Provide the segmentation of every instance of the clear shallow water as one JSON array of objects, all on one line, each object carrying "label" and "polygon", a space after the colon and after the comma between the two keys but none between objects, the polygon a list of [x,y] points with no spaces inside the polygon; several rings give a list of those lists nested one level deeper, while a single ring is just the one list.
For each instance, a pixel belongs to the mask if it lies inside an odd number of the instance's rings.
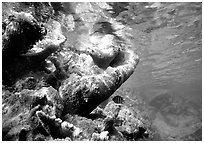
[{"label": "clear shallow water", "polygon": [[152,113],[152,120],[153,124],[157,129],[160,135],[160,140],[201,140],[202,130],[201,132],[202,108],[202,7],[201,3],[152,3],[150,8],[144,7],[137,16],[137,21],[143,21],[138,24],[132,18],[129,23],[133,29],[132,33],[134,36],[135,51],[139,54],[141,60],[134,74],[128,79],[123,86],[125,88],[129,88],[134,89],[136,95],[141,97],[147,104],[149,106]]},{"label": "clear shallow water", "polygon": [[144,100],[151,113],[152,126],[158,131],[158,137],[155,137],[155,140],[201,140],[201,136],[202,132],[201,128],[202,114],[202,39],[202,7],[201,3],[132,3],[128,10],[120,13],[117,19],[123,21],[133,29],[131,32],[134,37],[133,41],[135,51],[140,55],[140,62],[135,72],[121,87],[130,89],[134,92],[133,95],[139,97]]}]

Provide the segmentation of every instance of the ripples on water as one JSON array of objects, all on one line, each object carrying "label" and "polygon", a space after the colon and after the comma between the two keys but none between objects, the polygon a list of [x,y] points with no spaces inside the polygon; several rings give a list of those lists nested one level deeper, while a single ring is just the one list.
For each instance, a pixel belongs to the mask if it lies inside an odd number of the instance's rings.
[{"label": "ripples on water", "polygon": [[201,132],[202,94],[202,3],[141,3],[134,6],[140,10],[133,14],[133,10],[122,14],[119,17],[126,19],[127,24],[131,25],[134,38],[135,49],[141,58],[140,62],[135,72],[122,87],[135,89],[136,93],[138,95],[151,107],[153,118],[152,116],[153,124],[158,130],[160,134],[160,139],[167,140],[201,140],[202,130]]}]

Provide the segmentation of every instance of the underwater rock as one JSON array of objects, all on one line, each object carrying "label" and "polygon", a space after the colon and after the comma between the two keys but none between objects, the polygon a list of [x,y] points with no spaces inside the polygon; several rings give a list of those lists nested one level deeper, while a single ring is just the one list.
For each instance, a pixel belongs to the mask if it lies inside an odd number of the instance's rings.
[{"label": "underwater rock", "polygon": [[[11,69],[10,65],[16,64],[17,59],[20,55],[21,54],[26,53],[26,51],[30,49],[35,42],[42,39],[45,34],[44,29],[43,31],[44,28],[39,25],[39,24],[34,18],[31,14],[23,12],[18,13],[16,12],[12,12],[8,18],[3,21],[4,28],[2,38],[2,59],[3,57],[2,65],[4,69],[3,72],[3,84],[9,84],[10,80],[13,80],[11,75],[12,75],[15,70]],[[23,67],[22,65],[21,68]]]},{"label": "underwater rock", "polygon": [[[54,100],[54,99],[57,95],[57,91],[51,87],[44,87],[39,90],[31,90],[25,89],[18,93],[13,94],[8,91],[7,92],[3,92],[3,102],[2,100],[3,106],[3,112],[2,125],[4,134],[3,136],[3,140],[13,140],[12,136],[15,136],[19,134],[22,128],[28,128],[33,130],[38,127],[38,123],[37,119],[35,115],[38,110],[41,110],[50,116],[57,116],[59,112],[57,108],[58,106],[60,110],[62,108],[57,105],[61,105],[63,104],[58,104],[60,100]],[[50,100],[56,101],[51,103]],[[9,128],[9,132],[5,131]]]},{"label": "underwater rock", "polygon": [[[5,104],[3,109],[3,133],[6,134],[4,140],[11,140],[11,136],[15,136],[16,140],[33,140],[57,140],[61,139],[65,140],[66,138],[70,140],[116,140],[120,141],[125,140],[135,140],[147,138],[150,131],[145,129],[145,125],[141,121],[141,119],[138,119],[135,112],[129,107],[123,104],[118,104],[111,100],[104,109],[102,114],[106,117],[105,119],[100,117],[96,119],[90,119],[76,115],[67,114],[62,120],[56,117],[54,111],[57,111],[52,107],[55,107],[51,101],[55,101],[55,97],[59,96],[57,92],[54,88],[50,87],[44,87],[39,90],[32,90],[24,89],[21,94],[13,95],[7,91],[3,95],[3,103]],[[22,110],[26,110],[26,113],[22,113],[22,111],[16,112],[17,111],[9,112],[5,110],[12,108],[7,105],[12,106],[18,106]],[[21,120],[17,118],[19,116],[18,113],[21,113],[22,117],[26,117],[26,119]],[[5,125],[9,123],[15,126],[10,126],[9,129],[7,125]],[[13,116],[9,121],[7,116]],[[113,116],[110,115],[117,111],[117,113]],[[15,103],[8,103],[12,101]],[[16,121],[20,121],[19,123]],[[7,133],[5,132],[10,131]]]},{"label": "underwater rock", "polygon": [[37,116],[39,119],[42,125],[49,134],[55,139],[62,139],[68,137],[72,140],[91,140],[92,137],[95,132],[96,135],[96,130],[100,130],[97,126],[97,124],[103,124],[102,120],[100,121],[96,121],[75,115],[74,116],[72,115],[67,114],[65,118],[65,121],[62,121],[61,119],[53,117],[54,118],[52,118],[41,111],[37,111]]},{"label": "underwater rock", "polygon": [[40,105],[44,105],[44,108],[41,109],[48,115],[52,117],[52,116],[61,117],[61,113],[63,109],[63,102],[59,96],[58,92],[52,87],[42,87],[41,89],[36,92],[35,93],[33,96],[39,96],[43,97],[44,101],[44,104],[40,104]]},{"label": "underwater rock", "polygon": [[[18,67],[22,67],[27,60],[27,66],[32,68],[40,66],[40,70],[45,69],[45,64],[41,65],[40,63],[45,63],[45,60],[51,55],[51,59],[56,58],[54,65],[56,65],[56,71],[62,71],[62,78],[56,77],[57,72],[53,74],[56,78],[56,84],[60,80],[59,91],[60,97],[64,102],[64,109],[62,114],[65,115],[68,113],[86,116],[102,102],[109,98],[114,92],[118,88],[125,82],[134,71],[139,60],[138,56],[131,50],[131,45],[125,36],[125,31],[117,28],[121,26],[112,20],[101,22],[97,19],[92,21],[87,24],[86,20],[83,21],[85,25],[84,28],[87,29],[85,33],[81,33],[76,39],[76,44],[73,48],[66,47],[66,39],[62,34],[60,22],[50,20],[46,26],[49,30],[46,35],[45,38],[35,44],[32,49],[25,49],[29,47],[24,47],[23,52],[19,53],[21,66],[16,67],[14,77],[19,77],[18,71]],[[23,13],[17,13],[18,17],[22,17],[30,22],[35,21],[31,14]],[[77,14],[86,19],[82,13],[88,9],[80,9]],[[99,24],[99,29],[94,31],[93,26]],[[11,75],[10,70],[6,70],[5,75]],[[89,9],[91,4],[92,3],[82,4],[87,5]],[[108,27],[113,30],[104,31]],[[59,62],[59,67],[55,64]],[[54,57],[50,54],[55,53]],[[23,32],[22,36],[26,36]],[[8,26],[5,28],[9,30]],[[63,47],[59,49],[60,45]],[[93,11],[97,11],[94,8]]]},{"label": "underwater rock", "polygon": [[127,6],[131,5],[127,2],[116,2],[118,3],[112,2],[108,2],[108,3],[112,8],[113,9],[109,10],[113,12],[111,13],[113,17],[116,17],[117,16],[124,11],[128,10]]},{"label": "underwater rock", "polygon": [[27,51],[29,47],[39,40],[42,39],[45,33],[42,31],[44,31],[43,27],[41,27],[34,17],[31,14],[23,12],[17,13],[19,12],[12,12],[8,18],[3,21],[4,29],[3,36],[2,34],[3,51],[5,58],[9,55],[7,54],[13,54],[18,55]]},{"label": "underwater rock", "polygon": [[[136,115],[131,108],[128,107],[124,105],[120,105],[122,110],[119,111],[120,115],[119,114],[115,116],[111,117],[112,116],[106,116],[106,118],[100,118],[94,119],[92,120],[85,117],[83,117],[75,115],[68,114],[64,117],[65,121],[62,122],[62,120],[55,118],[51,118],[47,115],[41,111],[37,111],[39,112],[36,114],[40,114],[40,119],[45,129],[52,133],[51,134],[53,138],[63,138],[68,137],[72,140],[97,140],[101,141],[106,140],[115,140],[120,141],[131,140],[133,141],[138,140],[145,139],[149,137],[150,132]],[[109,112],[114,112],[115,110],[113,109],[111,104],[116,104],[113,102],[111,102],[107,105],[106,110],[112,110]],[[106,112],[103,113],[106,114]],[[58,133],[53,133],[56,132]]]},{"label": "underwater rock", "polygon": [[[131,75],[134,71],[139,61],[138,55],[132,49],[132,44],[129,40],[128,29],[113,19],[109,18],[103,13],[105,9],[109,9],[108,5],[104,5],[100,3],[75,3],[74,17],[80,17],[80,23],[73,19],[70,29],[68,26],[67,31],[63,31],[60,22],[50,19],[41,25],[31,14],[24,12],[16,12],[10,17],[5,22],[5,27],[3,37],[3,64],[4,74],[3,84],[9,87],[13,87],[7,91],[5,87],[3,94],[3,140],[56,140],[60,139],[75,140],[126,140],[121,132],[128,129],[120,130],[116,126],[122,126],[122,123],[127,123],[126,127],[134,121],[122,114],[123,108],[123,104],[117,104],[112,101],[102,111],[102,115],[95,118],[91,118],[90,113],[100,104],[111,96]],[[15,41],[19,34],[22,38],[20,44],[15,45]],[[30,34],[32,29],[34,29],[34,35]],[[58,14],[61,15],[60,9]],[[34,38],[29,36],[35,36]],[[20,24],[25,23],[25,25]]]},{"label": "underwater rock", "polygon": [[[6,92],[3,92],[2,97],[2,119],[2,139],[5,140],[18,140],[18,134],[19,134],[21,129],[25,127],[30,127],[29,123],[27,122],[27,118],[29,115],[29,102],[28,104],[23,101],[27,101],[28,102],[32,100],[27,99],[24,97],[20,98],[20,95],[18,94],[9,93],[9,91]],[[29,94],[32,92],[27,91],[27,94]],[[25,100],[22,99],[24,98]],[[8,95],[10,96],[7,96]]]},{"label": "underwater rock", "polygon": [[[60,24],[55,21],[49,23],[54,27],[48,27],[39,23],[30,13],[22,12],[16,12],[12,11],[7,18],[3,21],[4,29],[2,37],[3,49],[2,47],[3,69],[4,67],[3,74],[3,84],[11,86],[13,84],[19,79],[32,70],[36,70],[37,69],[42,71],[45,70],[46,62],[45,64],[45,59],[51,55],[51,54],[56,52],[66,39],[61,33]],[[50,31],[49,28],[53,28]]]},{"label": "underwater rock", "polygon": [[80,129],[83,132],[78,136],[80,137],[73,139],[76,140],[89,140],[94,132],[97,130],[99,130],[97,126],[98,125],[102,123],[100,121],[98,122],[95,121],[87,118],[76,115],[73,115],[75,116],[69,114],[69,115],[66,116],[66,121],[72,124],[76,127]]},{"label": "underwater rock", "polygon": [[[74,114],[78,114],[84,116],[88,115],[92,111],[102,102],[109,98],[129,77],[134,71],[139,61],[138,57],[131,49],[131,45],[122,37],[125,36],[122,31],[118,30],[112,34],[106,34],[98,32],[93,34],[93,29],[87,28],[90,32],[81,34],[77,40],[76,38],[77,43],[76,47],[72,47],[71,49],[64,49],[61,54],[58,54],[58,59],[60,59],[63,67],[66,67],[66,71],[70,73],[70,77],[64,80],[61,85],[59,89],[59,93],[65,102],[65,108],[63,114],[69,113]],[[106,22],[112,25],[112,29],[114,29],[114,23]]]},{"label": "underwater rock", "polygon": [[129,107],[125,105],[118,104],[113,101],[110,101],[106,106],[103,111],[103,115],[104,113],[106,116],[106,118],[104,120],[105,124],[103,129],[109,131],[111,139],[113,137],[115,141],[116,138],[122,140],[138,140],[142,139],[147,138],[149,137],[150,131],[147,129],[145,124],[143,123],[143,119],[139,117],[137,117],[137,113],[136,113]]}]

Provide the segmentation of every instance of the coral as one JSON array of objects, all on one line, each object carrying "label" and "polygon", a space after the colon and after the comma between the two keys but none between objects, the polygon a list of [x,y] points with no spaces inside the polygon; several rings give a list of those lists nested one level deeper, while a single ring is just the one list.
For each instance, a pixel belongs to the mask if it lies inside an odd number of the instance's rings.
[{"label": "coral", "polygon": [[103,111],[103,113],[107,116],[105,120],[105,130],[110,131],[108,132],[114,136],[116,135],[118,139],[119,138],[125,138],[128,140],[137,140],[143,138],[147,138],[149,135],[148,130],[143,127],[144,125],[142,120],[138,117],[136,117],[136,115],[134,111],[129,107],[128,107],[125,105],[118,104],[113,101],[109,102]]},{"label": "coral", "polygon": [[[47,19],[45,24],[41,27],[39,20],[41,16],[36,19],[30,14],[23,12],[13,12],[14,20],[5,20],[5,28],[3,38],[3,59],[5,63],[11,50],[15,56],[9,58],[8,65],[3,64],[4,74],[3,84],[6,85],[3,94],[3,140],[128,140],[125,136],[130,136],[136,132],[141,133],[144,137],[144,132],[138,128],[143,124],[135,117],[135,113],[125,105],[123,99],[114,99],[119,101],[112,101],[110,97],[131,75],[134,71],[139,61],[139,57],[132,49],[132,45],[127,36],[128,27],[125,27],[113,19],[109,18],[103,12],[110,6],[94,3],[70,3],[70,5],[51,3],[54,6],[55,16],[63,16],[65,10],[60,10],[56,7],[69,7],[73,4],[72,14],[71,25],[67,24],[67,28],[63,29],[64,19],[57,21],[53,19]],[[24,38],[20,46],[13,43],[19,35]],[[34,34],[35,38],[31,39],[32,34],[28,33],[29,29],[34,29],[39,35]],[[109,102],[104,107],[96,111],[97,106],[105,101]],[[135,136],[129,140],[137,140]],[[38,4],[43,7],[48,4]],[[21,25],[23,22],[30,26]],[[75,21],[78,16],[79,22]],[[14,34],[14,40],[11,39]]]},{"label": "coral", "polygon": [[[43,27],[40,26],[33,16],[28,13],[20,12],[22,13],[13,12],[8,18],[3,21],[5,26],[4,29],[5,27],[2,37],[2,47],[3,45],[2,52],[2,56],[3,60],[2,64],[4,69],[3,72],[3,84],[7,84],[11,83],[11,80],[14,80],[16,72],[18,72],[17,70],[15,71],[12,69],[10,69],[14,66],[23,68],[23,66],[19,64],[19,56],[24,53],[29,49],[30,49],[33,44],[39,40],[41,40],[45,34],[43,31]],[[14,62],[18,62],[17,66],[12,64],[14,63],[17,64]]]},{"label": "coral", "polygon": [[[39,126],[39,123],[35,115],[38,110],[41,110],[50,116],[58,115],[52,112],[58,111],[56,109],[57,106],[53,107],[53,103],[48,107],[50,108],[46,107],[50,104],[50,99],[54,101],[58,102],[57,100],[53,100],[54,97],[57,96],[57,91],[51,87],[46,88],[46,87],[41,88],[43,89],[37,90],[31,90],[25,89],[20,92],[20,93],[11,94],[8,97],[3,95],[3,116],[2,120],[3,126],[3,131],[6,135],[4,136],[3,140],[13,140],[12,137],[13,136],[20,133],[21,129],[24,128],[29,128],[33,129],[33,130]],[[8,129],[13,129],[8,132],[6,130]],[[9,94],[7,93],[5,92],[5,94]],[[60,105],[62,104],[58,104],[56,105]]]},{"label": "coral", "polygon": [[[4,20],[5,29],[2,36],[3,46],[2,54],[3,62],[2,62],[4,70],[3,71],[3,84],[11,86],[13,84],[20,78],[21,78],[32,70],[36,70],[37,69],[41,71],[45,70],[45,59],[53,53],[59,50],[60,45],[66,40],[64,36],[60,35],[59,26],[55,21],[55,28],[53,28],[53,33],[48,32],[46,35],[46,30],[44,26],[41,26],[39,22],[29,13],[21,12],[20,13],[16,12],[12,12],[8,18]],[[41,49],[41,52],[28,52],[34,49]],[[50,35],[54,35],[53,37],[49,37]]]},{"label": "coral", "polygon": [[93,133],[91,139],[91,141],[107,141],[109,138],[108,134],[110,133],[108,131],[104,131],[99,134],[100,133]]},{"label": "coral", "polygon": [[[59,89],[60,95],[66,102],[64,113],[78,114],[84,116],[88,115],[91,111],[95,109],[99,104],[109,98],[117,88],[119,88],[122,83],[125,82],[134,71],[139,60],[137,55],[130,49],[128,42],[121,44],[120,38],[110,34],[92,34],[84,33],[77,39],[78,43],[76,49],[79,53],[73,53],[73,50],[63,50],[64,55],[59,55],[59,58],[64,67],[68,67],[68,71],[72,71],[70,77],[63,81]],[[66,60],[69,59],[69,61]]]}]

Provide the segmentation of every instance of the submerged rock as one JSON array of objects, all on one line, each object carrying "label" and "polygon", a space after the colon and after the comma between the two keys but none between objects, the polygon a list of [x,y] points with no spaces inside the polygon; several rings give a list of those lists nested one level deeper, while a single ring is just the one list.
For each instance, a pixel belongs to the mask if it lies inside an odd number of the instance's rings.
[{"label": "submerged rock", "polygon": [[[117,89],[125,82],[134,71],[139,60],[137,55],[131,50],[130,45],[120,34],[117,34],[124,32],[118,30],[117,33],[107,34],[95,31],[91,28],[87,27],[83,27],[88,30],[88,33],[82,33],[76,40],[76,44],[70,49],[63,49],[60,54],[57,55],[61,61],[63,67],[67,67],[66,71],[70,73],[70,77],[64,80],[61,85],[59,89],[60,96],[65,100],[65,104],[64,114],[69,113],[73,114],[77,114],[85,116],[89,114],[93,110],[102,102],[109,98],[114,92]],[[112,27],[112,29],[115,28],[113,24],[107,21]],[[91,24],[94,26],[95,23]]]},{"label": "submerged rock", "polygon": [[[70,20],[72,24],[70,28],[63,29],[62,23],[52,19],[47,20],[42,29],[45,29],[46,33],[40,33],[35,39],[23,38],[24,45],[15,45],[13,42],[17,39],[11,40],[12,36],[16,34],[9,22],[5,24],[6,29],[3,36],[3,61],[6,61],[8,55],[10,50],[14,50],[14,59],[7,64],[3,64],[3,68],[7,79],[3,79],[7,83],[3,93],[3,140],[57,140],[61,139],[70,140],[129,140],[124,136],[136,133],[135,128],[139,127],[139,121],[135,119],[134,112],[124,105],[122,99],[115,99],[120,101],[115,102],[111,101],[104,109],[97,113],[101,114],[96,118],[90,114],[97,106],[109,98],[131,75],[134,71],[139,61],[138,55],[133,52],[131,43],[127,37],[131,36],[127,34],[128,29],[113,19],[107,17],[104,11],[109,6],[98,3],[69,3],[74,6],[73,12],[74,18]],[[22,29],[28,27],[20,25],[27,22],[32,28],[36,26],[38,33],[41,28],[40,24],[32,15],[25,12],[21,12],[16,14],[19,18],[13,23],[14,29],[17,24],[17,34],[26,37],[28,33]],[[55,15],[63,16],[64,10],[59,10]],[[81,19],[78,22],[74,21],[77,16]],[[9,87],[13,88],[6,90]]]},{"label": "submerged rock", "polygon": [[[2,65],[4,69],[3,72],[3,84],[8,85],[12,84],[14,79],[19,75],[18,73],[24,71],[20,68],[26,69],[19,63],[22,62],[19,58],[20,55],[26,53],[26,51],[30,49],[33,44],[38,41],[42,39],[45,33],[43,33],[43,29],[32,15],[28,13],[23,12],[17,13],[18,12],[13,12],[8,18],[3,21],[4,28],[2,38],[2,59],[3,57]],[[21,71],[19,71],[13,69],[18,67],[21,67],[17,69]],[[13,63],[17,64],[17,66],[13,64]]]}]

